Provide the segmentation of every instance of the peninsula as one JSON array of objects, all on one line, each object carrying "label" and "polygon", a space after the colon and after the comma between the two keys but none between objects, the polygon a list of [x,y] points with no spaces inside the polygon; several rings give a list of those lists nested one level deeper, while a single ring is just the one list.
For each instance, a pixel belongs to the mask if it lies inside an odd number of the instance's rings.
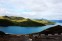
[{"label": "peninsula", "polygon": [[0,26],[16,26],[29,27],[36,27],[40,26],[51,25],[55,23],[47,20],[40,19],[42,20],[40,20],[32,19],[20,17],[10,16],[0,16]]}]

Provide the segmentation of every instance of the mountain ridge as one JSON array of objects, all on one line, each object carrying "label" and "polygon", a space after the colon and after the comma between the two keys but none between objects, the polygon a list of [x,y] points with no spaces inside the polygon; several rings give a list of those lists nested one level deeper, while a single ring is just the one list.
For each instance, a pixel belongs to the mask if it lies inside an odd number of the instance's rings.
[{"label": "mountain ridge", "polygon": [[[35,27],[48,25],[54,24],[55,23],[47,20],[34,20],[36,19],[32,20],[27,18],[20,17],[10,16],[0,16],[0,25],[1,27],[1,23],[3,27],[6,22],[6,26],[17,26],[30,27]],[[9,23],[10,25],[7,24]],[[2,19],[2,23],[1,21]],[[10,23],[11,23],[12,24],[10,24]]]}]

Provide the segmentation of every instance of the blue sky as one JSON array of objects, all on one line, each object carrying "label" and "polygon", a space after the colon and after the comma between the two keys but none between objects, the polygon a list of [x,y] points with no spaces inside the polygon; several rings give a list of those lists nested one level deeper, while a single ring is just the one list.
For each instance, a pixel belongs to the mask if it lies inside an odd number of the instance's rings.
[{"label": "blue sky", "polygon": [[1,17],[2,15],[15,16],[19,16],[29,18],[40,18],[41,19],[42,18],[51,20],[50,19],[52,20],[53,19],[57,20],[55,19],[60,19],[61,21],[62,17],[62,0],[0,0],[0,13]]}]

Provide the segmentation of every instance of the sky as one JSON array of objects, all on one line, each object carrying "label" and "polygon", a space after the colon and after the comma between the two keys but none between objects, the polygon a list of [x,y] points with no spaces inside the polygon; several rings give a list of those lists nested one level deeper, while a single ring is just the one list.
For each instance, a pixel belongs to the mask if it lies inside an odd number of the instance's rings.
[{"label": "sky", "polygon": [[0,16],[6,15],[9,16],[18,16],[27,18],[36,19],[42,19],[42,18],[50,20],[61,20],[62,18],[62,0],[0,0]]}]

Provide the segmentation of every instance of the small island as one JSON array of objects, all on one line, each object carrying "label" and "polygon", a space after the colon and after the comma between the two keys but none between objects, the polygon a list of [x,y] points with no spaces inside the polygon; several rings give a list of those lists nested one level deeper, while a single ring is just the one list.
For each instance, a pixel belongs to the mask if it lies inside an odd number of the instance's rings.
[{"label": "small island", "polygon": [[51,25],[55,23],[47,20],[39,19],[41,20],[36,19],[38,20],[34,19],[32,19],[20,17],[10,16],[0,16],[0,26],[6,27],[9,26],[16,26],[29,27],[36,27],[40,26]]}]

